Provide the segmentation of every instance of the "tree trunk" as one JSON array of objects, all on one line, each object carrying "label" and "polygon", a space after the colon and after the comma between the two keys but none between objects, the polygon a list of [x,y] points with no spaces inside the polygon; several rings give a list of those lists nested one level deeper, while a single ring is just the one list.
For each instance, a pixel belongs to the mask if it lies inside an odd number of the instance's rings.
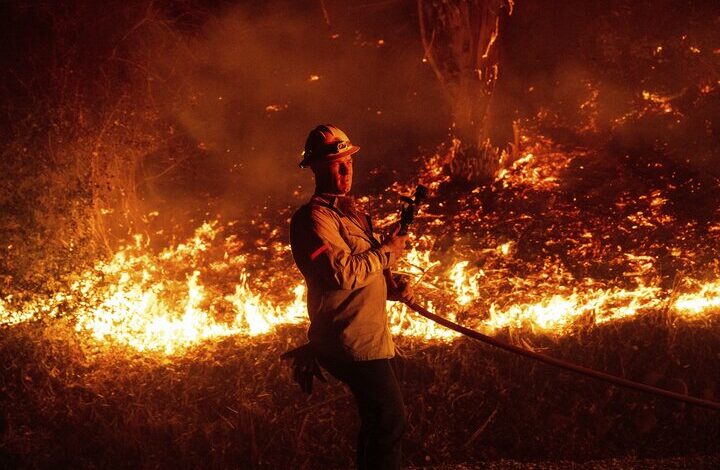
[{"label": "tree trunk", "polygon": [[425,51],[425,60],[429,63],[440,83],[452,113],[452,133],[461,142],[453,162],[453,176],[470,180],[484,180],[493,177],[500,167],[502,154],[509,144],[507,133],[493,132],[495,128],[509,128],[511,123],[492,123],[490,108],[499,68],[499,52],[496,43],[503,20],[512,13],[513,0],[418,0],[418,8],[420,31]]}]

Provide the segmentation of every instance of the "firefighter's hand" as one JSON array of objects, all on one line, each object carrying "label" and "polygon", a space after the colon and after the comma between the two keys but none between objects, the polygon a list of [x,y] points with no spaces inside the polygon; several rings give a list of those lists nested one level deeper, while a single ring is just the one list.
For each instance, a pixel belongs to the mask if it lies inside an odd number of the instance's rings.
[{"label": "firefighter's hand", "polygon": [[415,301],[413,289],[409,282],[406,281],[399,284],[398,289],[399,289],[398,296],[398,300],[406,304],[411,304]]},{"label": "firefighter's hand", "polygon": [[410,277],[399,275],[392,275],[392,281],[388,286],[388,300],[402,302],[407,304],[414,303],[415,299]]},{"label": "firefighter's hand", "polygon": [[409,240],[409,235],[399,235],[400,225],[394,229],[393,233],[389,236],[383,241],[382,245],[392,253],[395,260],[399,259],[404,251]]}]

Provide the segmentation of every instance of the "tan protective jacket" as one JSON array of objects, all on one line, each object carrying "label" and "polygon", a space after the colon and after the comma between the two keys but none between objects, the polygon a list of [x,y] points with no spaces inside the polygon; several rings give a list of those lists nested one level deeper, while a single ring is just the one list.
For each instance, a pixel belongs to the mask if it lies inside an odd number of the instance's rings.
[{"label": "tan protective jacket", "polygon": [[307,284],[307,305],[311,323],[308,334],[310,342],[319,353],[338,359],[358,361],[391,358],[395,353],[395,348],[387,323],[386,303],[387,299],[387,286],[383,271],[394,264],[394,255],[384,247],[373,233],[369,217],[347,208],[343,211],[338,206],[341,200],[334,196],[324,195],[314,195],[308,203],[297,210],[291,219],[290,234],[293,257]]}]

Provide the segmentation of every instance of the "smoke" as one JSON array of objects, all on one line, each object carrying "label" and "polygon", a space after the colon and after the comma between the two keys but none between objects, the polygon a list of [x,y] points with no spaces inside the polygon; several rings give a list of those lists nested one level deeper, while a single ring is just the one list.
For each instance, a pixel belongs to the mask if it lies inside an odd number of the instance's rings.
[{"label": "smoke", "polygon": [[[3,99],[2,131],[7,137],[2,167],[7,180],[2,189],[6,214],[17,214],[11,225],[21,225],[30,213],[43,233],[56,232],[59,246],[67,240],[50,214],[64,218],[69,231],[75,230],[75,220],[97,220],[89,234],[112,233],[111,243],[138,231],[147,212],[175,213],[178,221],[186,211],[197,217],[245,215],[254,205],[299,205],[313,189],[312,174],[297,167],[307,132],[320,123],[335,123],[362,149],[356,158],[355,193],[372,193],[411,170],[411,159],[445,140],[451,118],[439,86],[423,57],[417,24],[416,1],[313,0],[253,2],[115,0],[101,3],[76,0],[65,2],[5,2],[11,14],[3,15],[6,53],[0,60],[10,72],[0,88]],[[520,1],[497,41],[501,51],[499,79],[492,105],[499,122],[522,118],[541,125],[555,140],[595,138],[590,144],[615,139],[619,155],[649,151],[717,173],[720,119],[718,3],[687,0],[589,2],[572,0],[560,7],[548,0]],[[89,214],[69,218],[69,205],[82,206]],[[33,188],[32,195],[15,190],[19,187]],[[664,112],[664,99],[674,111]]]},{"label": "smoke", "polygon": [[501,64],[507,96],[521,116],[533,119],[540,115],[539,123],[550,136],[575,145],[600,145],[610,142],[610,150],[621,155],[648,156],[690,168],[700,173],[707,171],[717,174],[716,158],[720,150],[717,135],[720,118],[720,84],[717,80],[720,63],[717,35],[720,13],[717,3],[694,0],[629,1],[621,0],[590,3],[579,0],[566,1],[561,8],[547,0],[526,0],[518,3],[502,38],[505,52]]},{"label": "smoke", "polygon": [[152,50],[142,51],[148,64],[152,97],[170,124],[196,146],[191,159],[179,154],[173,158],[185,162],[166,177],[180,184],[166,190],[190,201],[197,196],[214,198],[225,212],[235,215],[255,203],[295,204],[310,194],[313,188],[311,172],[297,168],[307,133],[319,123],[334,123],[345,131],[362,150],[356,159],[356,187],[359,192],[375,189],[371,186],[383,183],[395,172],[406,168],[421,146],[431,146],[442,140],[449,118],[434,78],[421,59],[423,55],[414,17],[414,5],[404,2],[365,6],[352,2],[324,2],[325,12],[319,2],[270,2],[259,5],[238,5],[212,15],[195,34],[179,33],[176,29],[152,39]]}]

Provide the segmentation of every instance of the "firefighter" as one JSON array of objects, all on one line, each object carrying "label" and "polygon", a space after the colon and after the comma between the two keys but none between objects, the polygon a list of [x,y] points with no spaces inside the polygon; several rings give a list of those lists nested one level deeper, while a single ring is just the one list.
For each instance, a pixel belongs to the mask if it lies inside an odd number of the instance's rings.
[{"label": "firefighter", "polygon": [[332,124],[318,126],[308,134],[300,168],[310,167],[315,177],[315,192],[308,203],[299,208],[291,219],[290,234],[293,259],[307,282],[307,304],[310,320],[308,348],[322,367],[349,387],[358,407],[361,423],[357,444],[357,465],[359,469],[399,469],[401,457],[401,441],[406,425],[402,395],[391,361],[395,354],[395,346],[387,323],[386,300],[412,301],[412,290],[407,282],[400,280],[389,281],[390,271],[406,247],[407,235],[399,236],[398,229],[381,241],[375,233],[369,216],[356,210],[352,197],[348,195],[352,187],[353,157],[360,148],[352,144],[345,133]]}]

